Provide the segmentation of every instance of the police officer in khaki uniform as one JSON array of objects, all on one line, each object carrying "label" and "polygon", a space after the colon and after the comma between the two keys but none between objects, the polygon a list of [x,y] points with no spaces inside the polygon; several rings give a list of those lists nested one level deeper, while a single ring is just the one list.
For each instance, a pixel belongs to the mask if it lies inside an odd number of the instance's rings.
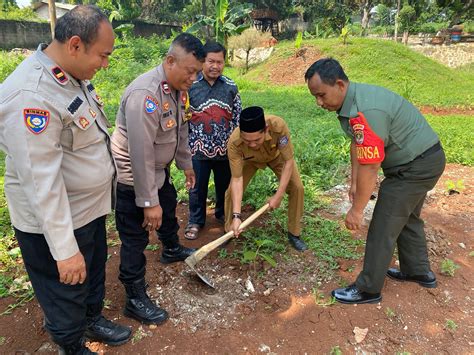
[{"label": "police officer in khaki uniform", "polygon": [[55,40],[49,45],[41,44],[36,52],[21,63],[2,85],[0,93],[0,146],[6,153],[5,191],[12,223],[33,288],[45,315],[45,327],[66,354],[90,353],[84,345],[83,335],[113,345],[121,344],[129,340],[131,329],[108,321],[101,315],[105,290],[105,265],[107,254],[105,218],[110,211],[115,168],[109,145],[108,123],[103,111],[102,103],[89,81],[99,69],[108,66],[108,57],[113,50],[114,34],[106,16],[96,6],[79,6],[58,20],[55,30]]},{"label": "police officer in khaki uniform", "polygon": [[[332,293],[338,302],[351,304],[377,302],[381,300],[381,292],[386,274],[395,280],[416,282],[425,287],[436,287],[436,277],[430,268],[423,225],[420,215],[427,192],[433,188],[443,172],[445,165],[445,156],[438,137],[418,110],[410,103],[398,95],[386,89],[376,86],[350,82],[339,63],[335,59],[327,58],[316,62],[307,70],[305,77],[311,94],[316,97],[317,104],[328,111],[336,111],[342,128],[352,139],[351,148],[352,180],[349,195],[352,206],[346,216],[345,223],[348,229],[355,230],[360,228],[364,209],[375,187],[379,168],[383,169],[385,177],[380,186],[378,198],[368,232],[363,269],[355,283],[346,288],[335,289]],[[388,269],[394,250],[397,244],[401,270],[393,268]]]},{"label": "police officer in khaki uniform", "polygon": [[127,88],[122,98],[112,139],[112,147],[118,168],[118,179],[116,213],[116,223],[121,241],[121,259],[119,280],[124,284],[127,296],[124,314],[147,324],[159,324],[166,320],[168,316],[166,311],[156,306],[149,298],[146,292],[145,273],[146,260],[144,252],[149,240],[149,233],[155,234],[155,229],[164,247],[159,261],[165,264],[185,260],[195,249],[180,246],[177,233],[179,228],[176,216],[177,194],[170,177],[170,165],[175,160],[177,168],[185,171],[187,189],[194,186],[195,178],[188,142],[188,120],[191,115],[186,113],[189,106],[187,91],[191,86],[202,66],[204,55],[202,43],[195,37],[189,34],[181,34],[174,39],[163,63],[157,67],[135,79]]},{"label": "police officer in khaki uniform", "polygon": [[236,236],[240,233],[239,229],[241,222],[241,206],[244,190],[258,169],[265,169],[268,165],[279,179],[279,185],[277,191],[268,201],[270,208],[275,209],[279,207],[285,191],[289,195],[288,208],[288,239],[291,245],[298,251],[303,251],[308,248],[300,237],[301,231],[301,221],[304,205],[304,190],[294,158],[293,147],[287,125],[282,118],[271,115],[265,116],[262,107],[253,106],[245,109],[241,112],[240,123],[240,128],[236,128],[228,140],[228,156],[232,175],[230,186],[226,193],[225,207],[226,231],[233,230]]}]

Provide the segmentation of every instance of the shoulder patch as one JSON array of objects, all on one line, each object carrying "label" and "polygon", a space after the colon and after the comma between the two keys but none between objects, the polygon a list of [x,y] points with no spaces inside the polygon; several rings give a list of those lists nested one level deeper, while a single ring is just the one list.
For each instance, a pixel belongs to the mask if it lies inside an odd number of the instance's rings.
[{"label": "shoulder patch", "polygon": [[50,112],[46,110],[33,108],[25,108],[23,111],[24,116],[24,120],[27,127],[31,132],[37,135],[43,132],[47,128],[50,118]]},{"label": "shoulder patch", "polygon": [[83,101],[80,97],[76,96],[72,102],[71,102],[67,108],[68,111],[72,114],[74,114],[79,108],[82,105]]},{"label": "shoulder patch", "polygon": [[279,138],[278,146],[280,147],[283,147],[287,145],[289,141],[288,137],[285,135]]},{"label": "shoulder patch", "polygon": [[158,101],[154,98],[150,96],[146,96],[144,106],[145,104],[145,111],[149,114],[151,114],[155,112],[159,106],[159,105]]},{"label": "shoulder patch", "polygon": [[384,142],[371,128],[362,112],[359,112],[357,117],[349,119],[349,123],[351,127],[356,145],[357,159],[360,164],[372,164],[381,162],[385,159]]},{"label": "shoulder patch", "polygon": [[64,85],[68,82],[68,78],[67,76],[62,69],[58,66],[51,68],[53,75],[59,84]]}]

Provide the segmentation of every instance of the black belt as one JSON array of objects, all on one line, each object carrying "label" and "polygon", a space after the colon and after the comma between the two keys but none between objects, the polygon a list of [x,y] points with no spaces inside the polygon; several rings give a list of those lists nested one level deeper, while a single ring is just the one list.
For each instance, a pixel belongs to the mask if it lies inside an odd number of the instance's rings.
[{"label": "black belt", "polygon": [[425,158],[425,157],[430,155],[440,150],[441,149],[441,145],[440,142],[437,142],[436,144],[431,147],[421,154],[417,156],[414,160]]}]

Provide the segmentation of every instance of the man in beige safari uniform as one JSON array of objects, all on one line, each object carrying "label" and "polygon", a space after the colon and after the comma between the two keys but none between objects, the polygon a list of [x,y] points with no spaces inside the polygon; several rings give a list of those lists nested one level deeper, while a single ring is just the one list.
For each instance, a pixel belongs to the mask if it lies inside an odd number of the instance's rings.
[{"label": "man in beige safari uniform", "polygon": [[154,304],[146,294],[145,272],[146,260],[144,252],[149,240],[149,233],[157,231],[163,246],[160,261],[165,264],[181,261],[187,258],[195,250],[180,245],[177,233],[179,227],[176,216],[177,194],[170,177],[170,166],[174,159],[179,170],[184,170],[187,188],[194,187],[195,179],[188,142],[188,116],[185,111],[189,105],[187,93],[201,68],[204,55],[202,43],[192,35],[184,33],[175,38],[163,63],[157,67],[135,79],[127,88],[122,98],[116,122],[116,129],[112,137],[112,147],[118,168],[118,179],[116,213],[116,224],[122,244],[121,248],[120,281],[124,284],[127,296],[124,314],[147,324],[160,324],[168,318],[167,312]]},{"label": "man in beige safari uniform", "polygon": [[107,131],[108,123],[102,108],[102,103],[89,81],[99,69],[108,66],[108,57],[113,50],[114,34],[107,17],[95,6],[79,6],[58,20],[55,30],[55,40],[49,45],[41,44],[36,52],[20,64],[1,86],[0,97],[0,146],[6,153],[5,191],[12,223],[34,291],[45,315],[45,327],[66,354],[91,354],[85,346],[83,336],[117,346],[127,341],[131,333],[130,329],[111,322],[101,315],[105,290],[105,264],[107,256],[105,217],[111,210],[111,200],[115,168],[109,145],[110,141]]}]

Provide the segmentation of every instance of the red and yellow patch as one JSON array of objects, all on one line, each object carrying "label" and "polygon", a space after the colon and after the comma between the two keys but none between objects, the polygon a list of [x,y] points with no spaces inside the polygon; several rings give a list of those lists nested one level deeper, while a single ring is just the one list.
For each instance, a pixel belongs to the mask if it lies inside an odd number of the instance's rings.
[{"label": "red and yellow patch", "polygon": [[92,108],[89,108],[89,112],[93,118],[95,118],[97,114]]},{"label": "red and yellow patch", "polygon": [[83,128],[85,129],[90,123],[90,121],[86,119],[88,118],[82,117],[79,118],[79,123],[82,127]]},{"label": "red and yellow patch", "polygon": [[175,121],[173,119],[169,119],[166,124],[167,129],[168,128],[172,128],[175,124]]},{"label": "red and yellow patch", "polygon": [[356,146],[357,157],[359,164],[372,164],[381,162],[385,159],[384,142],[370,127],[363,113],[359,112],[357,117],[349,119],[349,122],[352,128],[353,133]]}]

